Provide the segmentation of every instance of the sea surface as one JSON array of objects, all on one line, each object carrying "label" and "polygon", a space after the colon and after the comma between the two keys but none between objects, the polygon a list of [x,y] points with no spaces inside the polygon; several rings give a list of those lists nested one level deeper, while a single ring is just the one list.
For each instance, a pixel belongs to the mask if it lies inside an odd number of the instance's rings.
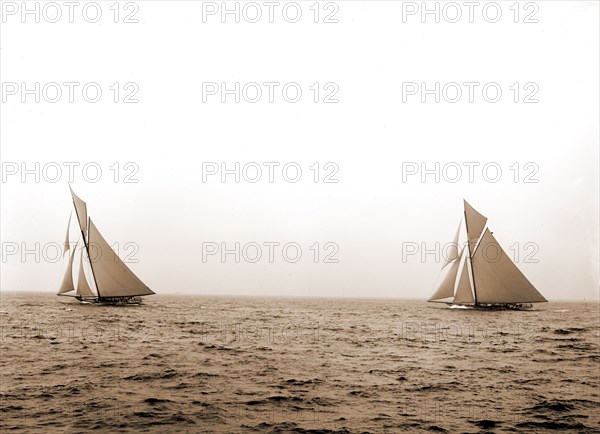
[{"label": "sea surface", "polygon": [[293,432],[357,433],[368,432],[600,432],[600,396],[599,309],[597,303],[549,302],[527,312],[458,310],[417,301],[395,300],[162,296],[147,297],[144,305],[120,307],[84,305],[51,294],[3,293],[0,302],[1,347],[0,370],[0,432],[192,432]]}]

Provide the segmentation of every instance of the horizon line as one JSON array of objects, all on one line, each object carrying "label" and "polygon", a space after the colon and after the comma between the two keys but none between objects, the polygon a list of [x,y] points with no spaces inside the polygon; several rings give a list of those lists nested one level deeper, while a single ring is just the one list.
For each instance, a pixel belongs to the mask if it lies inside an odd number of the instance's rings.
[{"label": "horizon line", "polygon": [[[205,293],[196,293],[175,291],[173,292],[151,294],[158,296],[188,296],[211,297],[236,297],[249,298],[253,297],[264,298],[299,298],[340,299],[358,299],[371,300],[376,299],[401,300],[428,301],[427,297],[411,297],[389,296],[350,296],[328,295],[276,295],[254,294],[227,294]],[[548,302],[600,302],[600,295],[596,298],[557,298],[549,299]],[[57,295],[55,291],[33,290],[23,289],[25,290],[0,290],[0,298],[3,293],[31,293],[52,294]]]}]

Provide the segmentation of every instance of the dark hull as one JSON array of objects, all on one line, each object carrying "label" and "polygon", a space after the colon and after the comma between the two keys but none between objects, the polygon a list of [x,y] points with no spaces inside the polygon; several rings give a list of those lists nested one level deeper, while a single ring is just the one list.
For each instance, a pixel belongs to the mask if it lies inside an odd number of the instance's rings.
[{"label": "dark hull", "polygon": [[100,297],[102,298],[94,297],[86,297],[76,296],[75,298],[80,302],[86,304],[114,305],[135,305],[142,304],[142,298],[138,296],[122,297]]},{"label": "dark hull", "polygon": [[531,310],[534,306],[530,303],[508,303],[504,304],[480,304],[462,305],[448,304],[452,307],[453,306],[470,309],[481,310],[520,310],[518,311],[527,310]]}]

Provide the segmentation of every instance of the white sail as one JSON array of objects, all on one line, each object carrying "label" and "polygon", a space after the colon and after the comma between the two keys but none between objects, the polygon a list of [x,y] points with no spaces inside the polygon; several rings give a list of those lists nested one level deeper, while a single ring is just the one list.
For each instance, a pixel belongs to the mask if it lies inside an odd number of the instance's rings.
[{"label": "white sail", "polygon": [[90,254],[92,257],[91,263],[98,288],[99,296],[104,297],[134,296],[149,295],[154,294],[126,265],[115,253],[111,248],[90,219],[89,222],[89,236]]},{"label": "white sail", "polygon": [[75,290],[73,279],[73,265],[75,250],[74,248],[69,257],[69,259],[66,271],[63,278],[61,285],[59,289],[58,294],[63,294]]},{"label": "white sail", "polygon": [[487,217],[484,216],[478,212],[464,199],[464,206],[465,218],[467,230],[468,241],[472,252],[475,245],[480,237],[483,230],[487,221]]},{"label": "white sail", "polygon": [[475,288],[478,303],[500,304],[507,303],[530,303],[547,301],[535,288],[522,273],[503,250],[490,231],[486,229],[476,250],[473,255],[472,263]]},{"label": "white sail", "polygon": [[69,185],[71,193],[76,212],[81,230],[85,237],[86,232],[87,228],[87,219],[88,221],[87,212],[87,207],[86,203],[77,196],[73,191]]},{"label": "white sail", "polygon": [[72,214],[69,217],[66,233],[63,249],[63,257],[68,250],[69,252],[70,246],[69,235],[70,225]]},{"label": "white sail", "polygon": [[442,268],[459,258],[458,247],[458,242],[461,224],[459,223],[454,239],[451,245],[450,250],[448,253],[448,257],[445,262]]},{"label": "white sail", "polygon": [[474,299],[470,281],[469,276],[469,272],[467,264],[468,261],[468,257],[465,257],[461,271],[453,302],[453,303],[458,304],[465,304],[474,303]]},{"label": "white sail", "polygon": [[80,296],[95,296],[91,289],[84,272],[84,264],[83,247],[81,250],[79,267],[79,271],[77,283],[77,289],[76,294]]},{"label": "white sail", "polygon": [[428,301],[438,301],[444,299],[453,297],[454,293],[455,282],[459,266],[460,260],[455,260],[452,264],[447,270],[445,275],[440,281],[434,293]]}]

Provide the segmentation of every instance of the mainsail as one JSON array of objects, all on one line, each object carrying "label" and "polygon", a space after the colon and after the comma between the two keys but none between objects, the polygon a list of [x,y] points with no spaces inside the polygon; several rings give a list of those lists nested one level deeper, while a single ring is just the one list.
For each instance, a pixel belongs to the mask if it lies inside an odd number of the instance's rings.
[{"label": "mainsail", "polygon": [[74,291],[75,296],[87,299],[91,298],[112,300],[154,294],[126,265],[111,248],[88,216],[86,203],[77,196],[71,188],[72,199],[83,241],[80,251],[80,257],[76,289],[73,278],[73,264],[77,243],[72,249],[69,245],[69,237],[70,217],[66,235],[63,254],[70,250],[69,262],[58,293],[62,295],[70,295],[69,292]]},{"label": "mainsail", "polygon": [[517,267],[500,246],[490,231],[487,228],[473,256],[473,265],[475,284],[477,291],[477,302],[482,303],[530,303],[547,301],[535,288]]},{"label": "mainsail", "polygon": [[[446,272],[429,301],[436,301],[451,302],[455,304],[496,305],[502,305],[518,303],[534,303],[547,301],[526,278],[500,246],[490,230],[486,226],[487,218],[475,210],[468,202],[464,201],[464,210],[467,244],[458,255],[451,250],[449,257],[441,268]],[[455,243],[458,244],[459,232],[455,237]],[[449,264],[452,264],[447,270],[443,269]]]},{"label": "mainsail", "polygon": [[132,296],[149,295],[154,294],[126,265],[115,253],[102,236],[90,218],[89,223],[89,242],[92,247],[92,257],[91,261],[95,274],[97,285],[102,296],[112,297],[121,296]]}]

